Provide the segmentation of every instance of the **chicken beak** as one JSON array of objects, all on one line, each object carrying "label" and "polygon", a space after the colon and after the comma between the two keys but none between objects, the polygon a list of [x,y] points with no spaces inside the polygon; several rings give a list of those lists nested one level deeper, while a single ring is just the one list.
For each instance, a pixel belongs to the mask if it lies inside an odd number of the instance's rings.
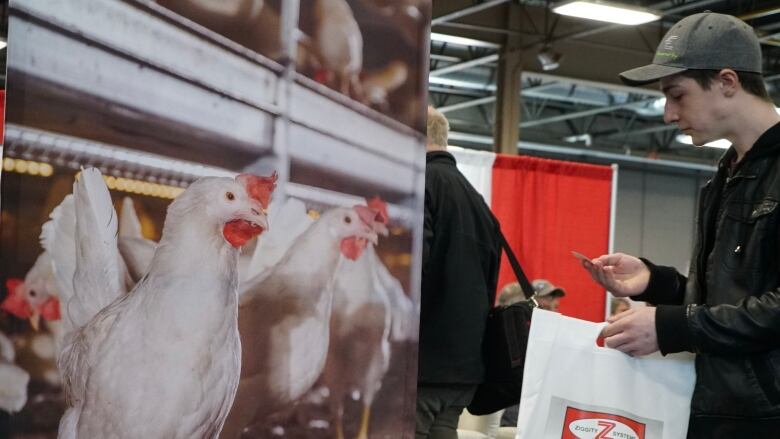
[{"label": "chicken beak", "polygon": [[365,238],[375,246],[378,245],[378,235],[375,231],[371,230],[371,231],[365,233],[361,236]]},{"label": "chicken beak", "polygon": [[380,222],[375,222],[374,225],[374,230],[379,234],[385,237],[389,236],[389,231],[388,227],[384,224]]},{"label": "chicken beak", "polygon": [[33,310],[31,315],[29,319],[29,321],[34,331],[39,331],[40,325],[40,319],[41,315],[40,314],[37,310]]},{"label": "chicken beak", "polygon": [[253,222],[257,225],[261,227],[264,231],[267,231],[269,227],[267,216],[263,213],[258,215],[257,215],[253,218]]}]

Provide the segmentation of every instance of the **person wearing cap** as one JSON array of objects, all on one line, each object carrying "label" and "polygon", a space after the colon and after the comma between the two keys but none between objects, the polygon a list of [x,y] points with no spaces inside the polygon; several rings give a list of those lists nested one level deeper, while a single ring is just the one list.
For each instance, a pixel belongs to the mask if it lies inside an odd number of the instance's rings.
[{"label": "person wearing cap", "polygon": [[[545,279],[537,279],[532,282],[532,285],[539,308],[556,312],[558,312],[560,300],[565,294],[564,289],[555,286]],[[498,304],[502,306],[507,306],[517,302],[525,300],[526,298],[518,281],[504,285],[498,296]]]},{"label": "person wearing cap", "polygon": [[545,279],[538,279],[531,282],[534,289],[535,297],[540,308],[548,311],[559,312],[560,301],[565,295],[565,290],[559,287],[554,286],[551,282]]},{"label": "person wearing cap", "polygon": [[764,87],[760,44],[752,28],[735,17],[707,12],[686,17],[673,26],[661,40],[652,64],[621,73],[622,81],[634,86],[658,82],[666,97],[664,121],[673,123],[697,145],[725,138],[732,144],[720,160],[714,177],[703,187],[699,198],[696,243],[687,279],[673,268],[654,264],[648,260],[618,253],[606,255],[582,263],[594,279],[615,295],[649,302],[656,307],[636,307],[608,319],[609,324],[602,332],[607,346],[638,356],[659,351],[663,354],[687,351],[696,353],[696,381],[688,430],[688,438],[775,438],[780,436],[780,276],[780,118]]}]

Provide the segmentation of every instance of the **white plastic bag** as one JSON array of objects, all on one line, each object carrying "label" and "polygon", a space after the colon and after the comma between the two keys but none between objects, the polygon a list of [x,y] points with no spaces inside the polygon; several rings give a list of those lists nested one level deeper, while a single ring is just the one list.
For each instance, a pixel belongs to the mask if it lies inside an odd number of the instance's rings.
[{"label": "white plastic bag", "polygon": [[567,439],[571,438],[646,439],[680,439],[686,437],[691,398],[695,381],[694,354],[676,354],[663,357],[659,354],[638,358],[634,358],[616,350],[597,346],[596,339],[604,325],[566,317],[556,313],[534,309],[526,359],[516,439]]}]

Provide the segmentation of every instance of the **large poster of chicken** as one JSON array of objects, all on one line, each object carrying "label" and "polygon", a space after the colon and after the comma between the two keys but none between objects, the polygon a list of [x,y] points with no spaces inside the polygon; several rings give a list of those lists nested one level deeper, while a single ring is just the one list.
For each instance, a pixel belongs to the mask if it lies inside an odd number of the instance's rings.
[{"label": "large poster of chicken", "polygon": [[425,69],[430,7],[429,0],[75,0],[12,0],[10,4],[5,136],[0,191],[0,436],[14,438],[413,438],[424,168]]}]

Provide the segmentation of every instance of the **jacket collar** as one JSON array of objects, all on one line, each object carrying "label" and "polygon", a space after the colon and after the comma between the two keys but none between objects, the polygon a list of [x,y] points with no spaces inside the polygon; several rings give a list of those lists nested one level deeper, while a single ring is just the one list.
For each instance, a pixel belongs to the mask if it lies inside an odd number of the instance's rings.
[{"label": "jacket collar", "polygon": [[457,164],[454,156],[450,153],[446,151],[432,151],[426,153],[426,164],[435,163],[445,163],[453,165],[453,166]]},{"label": "jacket collar", "polygon": [[[767,156],[780,155],[780,123],[777,123],[764,132],[756,141],[753,146],[745,155],[740,165],[745,162],[752,161]],[[736,150],[731,146],[723,155],[719,162],[719,168],[728,168],[736,155]]]}]

